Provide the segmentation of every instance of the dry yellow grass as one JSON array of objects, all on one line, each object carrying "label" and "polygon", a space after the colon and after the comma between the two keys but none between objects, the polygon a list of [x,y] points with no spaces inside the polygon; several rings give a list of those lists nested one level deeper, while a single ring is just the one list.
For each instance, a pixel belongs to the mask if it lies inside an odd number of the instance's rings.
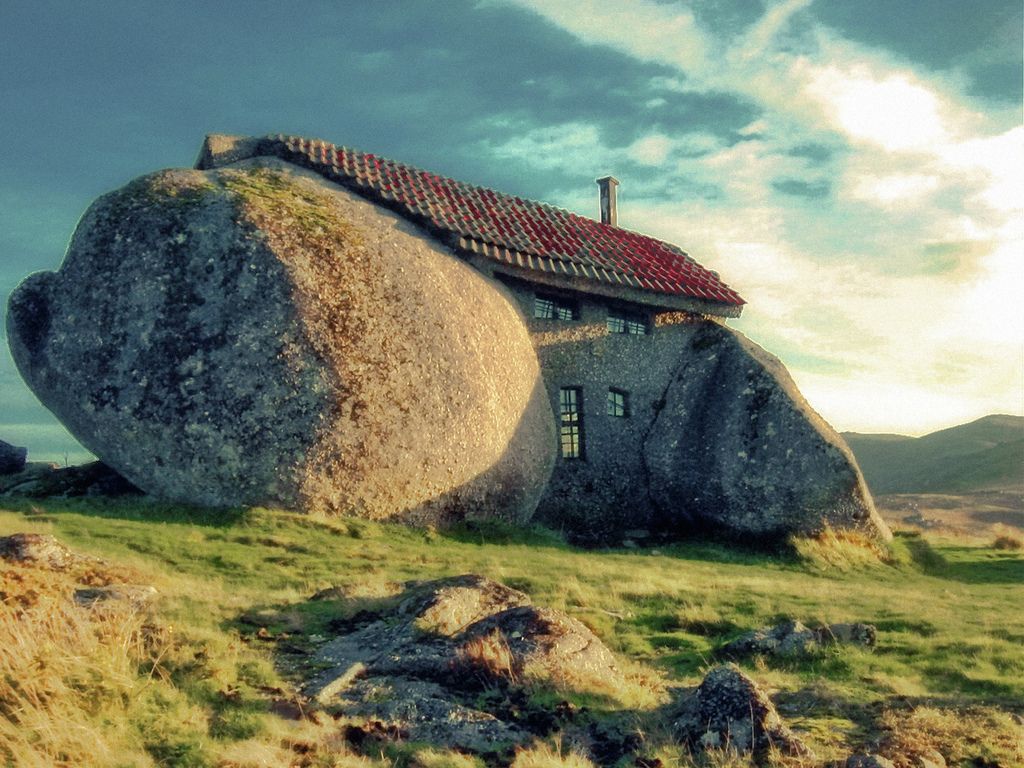
[{"label": "dry yellow grass", "polygon": [[486,677],[505,680],[513,684],[517,682],[514,659],[504,633],[496,629],[487,634],[472,638],[464,643],[458,650],[458,658],[461,663]]},{"label": "dry yellow grass", "polygon": [[561,744],[538,743],[528,748],[517,750],[511,768],[595,768],[593,763],[580,753],[571,749],[563,750]]},{"label": "dry yellow grass", "polygon": [[821,534],[813,537],[794,537],[790,539],[790,545],[804,562],[821,571],[833,571],[846,572],[854,569],[892,562],[892,553],[884,544],[854,531],[837,531],[827,527]]},{"label": "dry yellow grass", "polygon": [[84,581],[99,581],[99,572],[53,571],[28,565],[8,564],[0,577],[0,719],[0,755],[12,766],[126,765],[126,761],[141,766],[153,764],[148,755],[134,745],[123,712],[147,681],[139,676],[140,664],[154,669],[162,650],[144,623],[143,617],[125,601],[111,601],[86,608],[73,602],[73,589]]}]

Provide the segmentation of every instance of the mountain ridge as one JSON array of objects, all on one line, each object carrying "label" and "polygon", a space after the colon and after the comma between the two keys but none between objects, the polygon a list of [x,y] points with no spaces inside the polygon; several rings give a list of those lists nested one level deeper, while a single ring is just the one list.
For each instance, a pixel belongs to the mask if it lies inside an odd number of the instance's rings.
[{"label": "mountain ridge", "polygon": [[967,423],[943,429],[918,437],[886,433],[843,432],[843,436],[854,453],[870,489],[874,494],[893,493],[941,493],[989,490],[1024,490],[1024,418],[1006,414],[991,414]]}]

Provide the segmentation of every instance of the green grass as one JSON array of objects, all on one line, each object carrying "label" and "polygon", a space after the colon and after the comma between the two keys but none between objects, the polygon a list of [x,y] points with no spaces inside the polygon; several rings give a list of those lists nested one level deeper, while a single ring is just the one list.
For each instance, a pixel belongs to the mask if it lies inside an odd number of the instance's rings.
[{"label": "green grass", "polygon": [[[329,633],[331,621],[380,604],[401,582],[476,571],[527,592],[537,604],[563,609],[590,626],[617,654],[640,665],[643,682],[658,694],[605,702],[584,700],[598,718],[622,709],[650,710],[665,686],[697,684],[721,645],[746,630],[791,618],[810,624],[858,620],[878,625],[877,649],[835,648],[804,660],[750,659],[742,665],[773,693],[783,714],[824,759],[871,747],[881,738],[899,741],[899,725],[927,707],[933,743],[967,763],[979,755],[1013,764],[1024,759],[1013,745],[1011,713],[1024,714],[1024,556],[1022,552],[902,535],[886,551],[859,550],[835,557],[804,543],[783,554],[734,549],[720,542],[695,541],[646,550],[586,551],[567,546],[550,532],[477,523],[440,533],[349,519],[316,518],[263,509],[212,511],[134,501],[54,500],[40,503],[9,501],[0,513],[0,535],[27,530],[52,533],[74,549],[132,569],[161,592],[155,614],[167,650],[154,667],[138,672],[146,684],[123,705],[124,723],[107,728],[129,749],[140,749],[156,765],[276,765],[306,744],[308,765],[474,764],[430,750],[418,764],[414,749],[373,762],[329,743],[336,725],[283,720],[270,709],[292,689],[286,666],[258,632],[301,646],[312,635]],[[989,740],[968,749],[956,729],[981,717],[992,721]],[[679,757],[678,749],[652,725],[648,753]],[[335,596],[312,601],[313,593],[336,586]],[[265,754],[265,763],[240,756]]]}]

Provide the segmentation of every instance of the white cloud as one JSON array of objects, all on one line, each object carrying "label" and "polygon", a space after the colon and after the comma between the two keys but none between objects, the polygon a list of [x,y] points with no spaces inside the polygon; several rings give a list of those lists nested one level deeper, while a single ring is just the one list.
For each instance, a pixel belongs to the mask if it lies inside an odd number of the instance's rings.
[{"label": "white cloud", "polygon": [[626,154],[635,161],[646,165],[659,165],[664,163],[672,147],[672,141],[663,134],[652,134],[637,140],[626,150]]},{"label": "white cloud", "polygon": [[[878,50],[861,47],[819,26],[798,52],[776,42],[794,14],[811,6],[806,0],[774,2],[759,21],[733,42],[716,38],[698,26],[690,13],[644,0],[622,0],[611,15],[600,5],[557,0],[520,1],[588,43],[606,44],[637,58],[677,68],[681,77],[656,79],[657,99],[693,91],[725,93],[760,106],[759,118],[740,132],[747,140],[727,146],[714,136],[664,130],[621,148],[591,148],[612,162],[623,156],[664,167],[665,176],[722,189],[721,198],[667,203],[630,199],[629,226],[681,244],[721,275],[751,302],[737,325],[770,350],[779,351],[813,404],[840,428],[921,432],[996,411],[1024,413],[1024,148],[1024,129],[1001,114],[978,113],[957,90],[957,82],[913,69]],[[832,184],[832,198],[818,203],[780,195],[772,183],[782,179]],[[841,146],[824,169],[786,151],[798,143]]]},{"label": "white cloud", "polygon": [[853,185],[852,194],[857,198],[871,202],[887,205],[899,202],[917,202],[939,187],[940,179],[935,175],[912,173],[910,174],[891,174],[882,176],[870,175],[861,176]]},{"label": "white cloud", "polygon": [[887,74],[881,77],[874,75],[866,66],[859,64],[846,69],[834,65],[812,70],[805,88],[807,93],[818,102],[832,123],[852,139],[869,142],[889,151],[926,151],[937,143],[946,143],[949,139],[939,99],[933,91],[919,83],[908,73]]}]

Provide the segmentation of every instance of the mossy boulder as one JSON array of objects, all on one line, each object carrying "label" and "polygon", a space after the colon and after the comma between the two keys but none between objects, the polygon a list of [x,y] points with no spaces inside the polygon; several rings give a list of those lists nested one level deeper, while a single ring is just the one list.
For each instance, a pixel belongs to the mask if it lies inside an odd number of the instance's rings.
[{"label": "mossy boulder", "polygon": [[528,520],[550,475],[557,440],[536,357],[522,317],[501,287],[479,274],[410,223],[317,176],[271,158],[206,171],[172,170],[149,175],[99,199],[83,216],[59,272],[33,274],[14,293],[9,302],[7,329],[13,356],[28,385],[86,447],[144,491],[165,499],[207,505],[259,504],[342,512],[375,518],[440,524],[470,516]]}]

